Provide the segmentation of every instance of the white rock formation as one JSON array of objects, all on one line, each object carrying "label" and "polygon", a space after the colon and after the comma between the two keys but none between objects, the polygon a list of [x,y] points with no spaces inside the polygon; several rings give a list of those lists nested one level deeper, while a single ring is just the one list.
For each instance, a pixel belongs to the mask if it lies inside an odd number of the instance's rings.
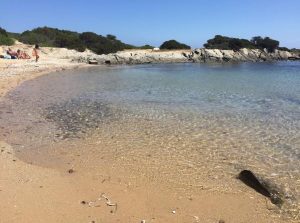
[{"label": "white rock formation", "polygon": [[82,57],[78,58],[74,57],[74,60],[83,62],[92,59],[98,60],[99,64],[133,64],[156,63],[167,63],[190,62],[242,62],[246,61],[253,62],[267,61],[278,60],[288,60],[289,58],[300,59],[299,55],[286,51],[275,50],[273,53],[267,53],[263,50],[255,49],[247,49],[243,48],[238,51],[229,50],[209,49],[200,48],[193,50],[170,50],[166,51],[162,50],[158,51],[148,50],[128,50],[110,54],[106,55],[96,55],[94,54],[89,57]]}]

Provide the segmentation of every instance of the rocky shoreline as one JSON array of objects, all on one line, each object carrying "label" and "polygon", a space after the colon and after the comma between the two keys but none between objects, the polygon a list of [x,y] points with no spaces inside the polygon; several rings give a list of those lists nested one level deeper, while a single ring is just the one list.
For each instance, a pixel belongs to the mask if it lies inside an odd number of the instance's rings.
[{"label": "rocky shoreline", "polygon": [[[39,66],[43,63],[61,64],[63,60],[64,63],[77,64],[87,63],[92,64],[110,64],[114,65],[123,64],[139,64],[162,63],[216,63],[239,62],[257,62],[287,60],[300,60],[300,56],[299,52],[292,52],[280,50],[276,50],[272,53],[267,52],[266,50],[254,49],[249,49],[243,48],[237,51],[231,50],[209,49],[203,48],[199,48],[191,50],[162,50],[148,49],[144,50],[140,49],[133,49],[121,51],[114,53],[98,55],[89,50],[81,52],[64,48],[42,47],[41,50],[41,59]],[[31,51],[33,46],[18,42],[12,46],[0,46],[0,54],[5,52],[9,48],[15,51],[20,49],[28,53]],[[4,63],[19,64],[30,64],[26,60],[22,62],[18,61],[0,60],[0,61],[7,61]]]},{"label": "rocky shoreline", "polygon": [[269,53],[266,51],[258,49],[247,49],[243,48],[238,51],[228,50],[210,49],[198,48],[200,49],[188,50],[171,50],[167,51],[161,50],[157,51],[151,50],[127,50],[105,55],[94,55],[90,57],[86,57],[82,56],[72,58],[72,61],[76,62],[80,62],[100,64],[136,64],[159,63],[186,63],[190,62],[199,63],[216,62],[220,63],[227,62],[262,62],[267,61],[290,60],[300,60],[300,55],[298,54],[286,51],[276,50],[272,53]]}]

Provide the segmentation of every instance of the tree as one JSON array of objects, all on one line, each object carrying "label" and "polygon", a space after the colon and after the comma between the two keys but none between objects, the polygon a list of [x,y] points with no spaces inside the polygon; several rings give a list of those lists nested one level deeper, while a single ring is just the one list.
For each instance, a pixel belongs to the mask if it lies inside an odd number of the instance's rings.
[{"label": "tree", "polygon": [[253,37],[250,41],[246,39],[233,38],[219,35],[217,35],[213,38],[206,41],[208,42],[203,46],[206,48],[211,49],[232,50],[236,51],[241,49],[242,48],[255,49],[253,48],[262,49],[266,49],[269,51],[267,52],[272,52],[279,47],[279,41],[275,40],[272,39],[268,37],[262,38],[261,36],[257,36]]},{"label": "tree", "polygon": [[168,40],[170,41],[165,41],[160,47],[160,49],[166,49],[170,50],[175,49],[191,49],[191,47],[185,44],[177,42],[176,40]]},{"label": "tree", "polygon": [[276,48],[277,49],[279,46],[279,41],[271,39],[272,38],[267,37],[265,39],[264,37],[263,46],[263,47],[267,49],[269,53],[270,52],[274,52]]},{"label": "tree", "polygon": [[79,33],[66,30],[60,30],[55,28],[45,27],[41,27],[32,30],[23,32],[21,35],[17,37],[20,41],[29,44],[40,44],[41,46],[58,47],[63,47],[71,49],[75,49],[79,51],[83,51],[87,48],[93,51],[98,54],[104,54],[117,52],[117,51],[129,48],[135,48],[132,46],[124,43],[118,40],[116,36],[110,34],[105,37],[92,32]]},{"label": "tree", "polygon": [[251,42],[256,46],[256,48],[262,49],[266,49],[269,51],[267,52],[272,52],[279,47],[279,41],[272,39],[268,37],[263,38],[259,36],[258,36],[251,38]]},{"label": "tree", "polygon": [[258,45],[259,45],[263,42],[263,38],[260,36],[254,36],[256,37],[252,37],[251,40],[252,43],[257,46]]},{"label": "tree", "polygon": [[105,37],[111,40],[116,40],[116,36],[109,34]]},{"label": "tree", "polygon": [[156,47],[150,45],[146,44],[147,45],[144,45],[136,48],[143,49],[152,49]]},{"label": "tree", "polygon": [[239,39],[235,38],[231,39],[228,41],[228,47],[231,49],[235,51],[237,51],[242,48],[243,48],[243,44],[242,43]]},{"label": "tree", "polygon": [[8,36],[7,35],[7,34],[6,30],[0,27],[0,35]]},{"label": "tree", "polygon": [[210,49],[211,49],[232,50],[237,51],[241,49],[242,48],[254,48],[254,44],[248,40],[246,39],[233,38],[225,36],[217,35],[213,38],[208,40],[206,44],[204,44],[204,47]]},{"label": "tree", "polygon": [[205,44],[204,45],[205,48],[210,49],[217,49],[228,50],[230,49],[229,44],[229,42],[230,38],[225,36],[217,35],[215,35],[215,37],[206,41],[208,42]]}]

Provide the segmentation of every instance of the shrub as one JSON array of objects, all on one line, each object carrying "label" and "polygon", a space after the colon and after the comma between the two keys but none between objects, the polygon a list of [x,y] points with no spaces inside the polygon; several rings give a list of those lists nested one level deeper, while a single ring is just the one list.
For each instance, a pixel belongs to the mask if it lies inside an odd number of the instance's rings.
[{"label": "shrub", "polygon": [[14,40],[8,37],[1,34],[0,35],[0,45],[13,45],[14,44]]},{"label": "shrub", "polygon": [[14,40],[8,36],[8,35],[5,29],[4,29],[0,27],[0,45],[12,45],[14,44]]},{"label": "shrub", "polygon": [[286,47],[278,47],[278,50],[285,51],[290,51],[288,52],[292,51],[288,48]]},{"label": "shrub", "polygon": [[168,40],[170,41],[165,41],[160,47],[160,49],[166,49],[170,50],[175,49],[191,49],[191,47],[185,44],[177,42],[176,40]]},{"label": "shrub", "polygon": [[31,31],[25,31],[19,36],[18,40],[26,44],[31,44],[31,45],[35,44],[39,44],[41,46],[54,46],[53,43],[53,39],[52,41],[46,36],[42,34],[33,32]]},{"label": "shrub", "polygon": [[300,49],[294,48],[293,47],[290,51],[294,53],[300,53]]},{"label": "shrub", "polygon": [[70,49],[74,49],[79,51],[82,52],[86,49],[86,47],[82,41],[80,40],[78,35],[73,35],[69,33],[59,33],[56,37],[54,41],[54,45],[57,47],[66,47]]}]

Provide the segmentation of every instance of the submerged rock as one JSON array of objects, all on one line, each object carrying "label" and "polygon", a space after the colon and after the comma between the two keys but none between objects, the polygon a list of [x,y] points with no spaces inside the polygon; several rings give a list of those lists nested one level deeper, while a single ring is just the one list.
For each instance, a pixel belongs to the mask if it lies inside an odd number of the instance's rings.
[{"label": "submerged rock", "polygon": [[89,100],[85,99],[75,99],[62,103],[53,105],[47,108],[44,115],[47,120],[54,123],[57,127],[57,131],[55,135],[58,139],[77,138],[86,133],[90,129],[96,129],[106,120],[112,117],[112,113],[108,105],[102,102]]},{"label": "submerged rock", "polygon": [[98,63],[98,61],[93,59],[89,59],[88,62],[90,64],[92,64],[97,65]]},{"label": "submerged rock", "polygon": [[276,186],[271,184],[265,180],[260,177],[257,176],[249,170],[244,170],[239,173],[239,174],[237,178],[247,185],[248,186],[252,188],[259,193],[269,198],[270,198],[271,202],[276,205],[280,207],[281,207],[284,201],[283,200],[283,195],[276,187]]}]

